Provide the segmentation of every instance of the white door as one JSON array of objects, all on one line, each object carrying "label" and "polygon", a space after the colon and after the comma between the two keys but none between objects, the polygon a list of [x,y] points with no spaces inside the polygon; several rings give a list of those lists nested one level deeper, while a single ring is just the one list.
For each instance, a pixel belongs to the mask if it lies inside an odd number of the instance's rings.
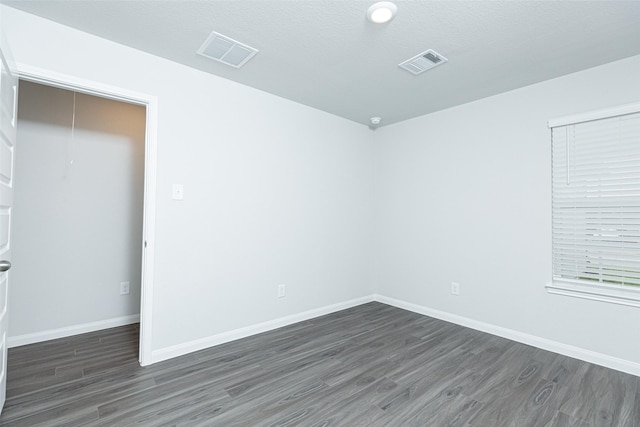
[{"label": "white door", "polygon": [[17,102],[18,80],[10,69],[11,59],[5,44],[5,37],[0,34],[0,172],[0,414],[4,405],[6,395],[7,349],[6,343],[7,337],[7,300],[10,275],[9,270],[11,266],[11,233],[13,194],[13,172],[17,119]]}]

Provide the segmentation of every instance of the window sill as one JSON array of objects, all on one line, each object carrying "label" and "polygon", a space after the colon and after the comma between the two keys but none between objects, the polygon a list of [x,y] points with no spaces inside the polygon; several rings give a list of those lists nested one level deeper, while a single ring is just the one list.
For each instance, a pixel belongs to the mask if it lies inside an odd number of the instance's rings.
[{"label": "window sill", "polygon": [[638,287],[601,284],[590,284],[577,281],[563,280],[556,280],[551,283],[547,284],[546,288],[549,293],[587,299],[618,304],[636,307],[640,307],[640,288]]}]

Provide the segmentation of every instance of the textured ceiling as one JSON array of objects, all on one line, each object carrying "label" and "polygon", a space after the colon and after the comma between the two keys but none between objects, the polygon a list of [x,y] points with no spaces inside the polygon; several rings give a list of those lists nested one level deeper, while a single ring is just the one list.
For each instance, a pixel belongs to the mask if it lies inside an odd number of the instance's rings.
[{"label": "textured ceiling", "polygon": [[[4,4],[135,48],[365,124],[371,116],[382,116],[382,126],[634,55],[640,54],[640,1],[397,1],[398,11],[396,18],[384,26],[366,21],[365,12],[372,1],[325,0],[145,1],[3,1]],[[241,69],[235,69],[199,56],[195,53],[212,30],[259,49],[259,53]],[[433,49],[449,59],[448,63],[416,76],[398,68],[397,64],[428,49]]]}]

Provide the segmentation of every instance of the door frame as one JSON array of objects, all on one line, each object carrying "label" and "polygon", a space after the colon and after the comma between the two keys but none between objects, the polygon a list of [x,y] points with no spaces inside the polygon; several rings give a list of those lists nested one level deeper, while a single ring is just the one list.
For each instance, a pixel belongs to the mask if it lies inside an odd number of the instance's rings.
[{"label": "door frame", "polygon": [[35,67],[20,63],[16,63],[16,71],[19,79],[87,94],[146,107],[145,151],[144,174],[144,195],[142,249],[140,327],[139,361],[142,366],[150,365],[153,361],[152,354],[152,337],[153,283],[155,243],[156,193],[158,106],[158,100],[156,96],[132,91],[127,89]]}]

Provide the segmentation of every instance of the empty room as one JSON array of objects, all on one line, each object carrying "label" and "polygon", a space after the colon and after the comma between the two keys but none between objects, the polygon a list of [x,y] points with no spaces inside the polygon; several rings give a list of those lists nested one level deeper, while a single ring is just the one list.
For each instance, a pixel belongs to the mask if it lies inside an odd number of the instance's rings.
[{"label": "empty room", "polygon": [[2,426],[582,426],[640,427],[640,1],[340,1],[336,0],[138,1],[0,1],[0,397]]}]

